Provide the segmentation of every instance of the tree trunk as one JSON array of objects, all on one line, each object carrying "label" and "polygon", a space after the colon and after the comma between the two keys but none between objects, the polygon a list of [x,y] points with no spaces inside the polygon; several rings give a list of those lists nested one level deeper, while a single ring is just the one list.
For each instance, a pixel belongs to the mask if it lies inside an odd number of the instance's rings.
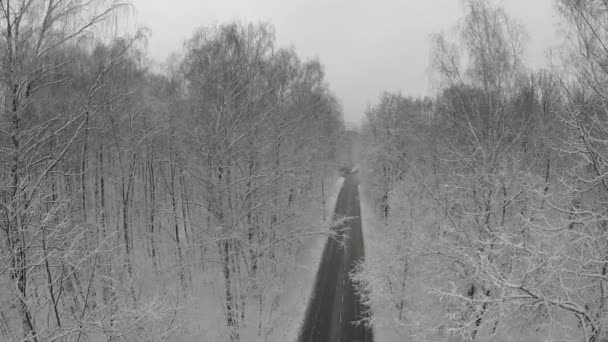
[{"label": "tree trunk", "polygon": [[232,288],[231,259],[230,255],[231,251],[231,242],[227,239],[220,243],[223,256],[223,268],[222,266],[225,286],[225,294],[226,322],[229,333],[230,341],[235,342],[239,341],[239,335],[238,320]]},{"label": "tree trunk", "polygon": [[[25,196],[21,189],[23,185],[22,182],[28,180],[21,177],[22,168],[20,143],[19,136],[21,130],[19,116],[19,86],[14,82],[13,77],[15,72],[11,57],[9,55],[9,64],[11,67],[11,79],[12,91],[10,95],[12,123],[11,138],[13,150],[13,157],[11,169],[12,181],[12,191],[9,203],[13,203],[13,208],[7,226],[7,233],[8,249],[11,254],[11,270],[10,274],[11,278],[15,283],[18,293],[18,306],[19,314],[22,324],[22,329],[24,340],[37,342],[36,332],[32,316],[27,304],[27,277],[26,232],[26,228],[23,224],[23,216],[27,209],[24,202]],[[9,52],[13,52],[10,45],[12,40],[11,35],[12,30],[9,27],[8,32]]]},{"label": "tree trunk", "polygon": [[156,257],[156,250],[154,234],[155,234],[156,220],[156,186],[155,182],[156,178],[154,168],[154,156],[151,151],[148,167],[149,181],[149,199],[150,203],[149,216],[149,231],[150,251],[155,271],[159,269],[158,268]]}]

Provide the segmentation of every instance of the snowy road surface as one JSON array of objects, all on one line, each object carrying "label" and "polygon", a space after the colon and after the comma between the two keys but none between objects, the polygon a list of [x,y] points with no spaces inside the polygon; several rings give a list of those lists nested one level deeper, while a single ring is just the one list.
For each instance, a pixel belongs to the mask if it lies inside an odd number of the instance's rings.
[{"label": "snowy road surface", "polygon": [[[299,338],[299,342],[373,342],[373,334],[371,328],[355,323],[364,318],[368,309],[361,301],[348,275],[353,268],[364,256],[363,239],[361,229],[360,204],[358,190],[358,179],[355,174],[347,175],[337,200],[335,212],[336,218],[349,217],[344,223],[334,228],[340,233],[338,239],[328,239],[323,254],[311,300],[307,309],[306,315]],[[340,245],[341,240],[345,243],[345,247]]]}]

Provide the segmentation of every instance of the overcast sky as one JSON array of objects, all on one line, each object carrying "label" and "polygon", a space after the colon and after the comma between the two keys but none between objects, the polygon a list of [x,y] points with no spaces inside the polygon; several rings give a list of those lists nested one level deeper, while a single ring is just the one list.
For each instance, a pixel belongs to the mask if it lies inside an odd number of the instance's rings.
[{"label": "overcast sky", "polygon": [[[148,47],[151,57],[162,62],[168,55],[181,47],[183,40],[190,36],[197,27],[234,20],[249,21],[269,21],[275,26],[278,46],[293,46],[302,58],[318,57],[324,66],[331,88],[343,103],[346,121],[356,122],[360,120],[368,104],[373,104],[382,90],[399,91],[406,95],[418,96],[432,93],[428,83],[427,70],[429,64],[430,34],[452,31],[462,14],[461,0],[206,0],[134,0],[136,23],[150,28],[152,32]],[[502,0],[501,2],[510,14],[525,25],[530,37],[526,57],[529,66],[536,67],[546,65],[546,50],[559,42],[556,32],[558,19],[552,0]]]}]

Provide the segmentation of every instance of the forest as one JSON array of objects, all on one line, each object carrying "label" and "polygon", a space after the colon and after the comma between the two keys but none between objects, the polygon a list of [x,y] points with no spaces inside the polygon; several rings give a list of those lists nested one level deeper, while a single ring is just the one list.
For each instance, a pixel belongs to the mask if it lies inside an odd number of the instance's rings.
[{"label": "forest", "polygon": [[596,0],[554,0],[559,15],[562,43],[545,69],[535,70],[525,66],[526,29],[497,2],[482,0],[463,0],[464,14],[453,32],[434,35],[431,40],[431,80],[437,94],[420,99],[386,91],[368,110],[362,129],[362,170],[368,209],[362,216],[368,236],[366,261],[355,276],[371,304],[373,327],[381,341],[608,341],[608,213],[606,209],[608,198],[608,2]]},{"label": "forest", "polygon": [[153,67],[145,53],[147,30],[118,32],[117,27],[131,14],[131,4],[118,0],[0,0],[0,235],[0,341],[222,341],[284,340],[277,336],[296,324],[286,312],[294,311],[284,299],[300,283],[296,276],[314,238],[328,234],[323,217],[337,178],[333,163],[344,128],[340,104],[327,85],[322,64],[317,60],[302,60],[292,48],[278,47],[271,24],[236,22],[199,27],[161,67]]},{"label": "forest", "polygon": [[429,40],[431,94],[418,97],[385,91],[368,109],[356,132],[346,126],[341,100],[332,91],[321,60],[300,57],[294,47],[280,46],[272,23],[235,21],[198,26],[163,63],[154,63],[146,50],[151,31],[128,26],[134,7],[128,0],[0,0],[0,342],[90,341],[293,341],[302,324],[324,244],[334,237],[337,223],[348,225],[348,218],[334,218],[333,212],[344,173],[359,178],[355,202],[360,203],[365,258],[350,275],[370,312],[360,323],[373,327],[375,341],[566,341],[607,342],[608,333],[608,0],[552,0],[559,18],[560,45],[548,54],[546,68],[530,68],[525,61],[528,34],[524,25],[495,0],[461,0],[462,16],[450,32],[433,34]]}]

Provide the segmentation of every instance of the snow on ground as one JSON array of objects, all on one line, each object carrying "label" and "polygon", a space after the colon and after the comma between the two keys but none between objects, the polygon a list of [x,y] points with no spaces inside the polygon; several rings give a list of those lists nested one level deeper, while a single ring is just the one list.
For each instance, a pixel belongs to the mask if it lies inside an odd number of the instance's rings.
[{"label": "snow on ground", "polygon": [[[240,340],[250,342],[285,342],[296,341],[314,285],[316,276],[322,253],[332,222],[336,201],[345,178],[335,175],[325,181],[325,220],[323,220],[323,206],[320,195],[310,201],[300,220],[304,232],[317,232],[321,234],[298,237],[300,241],[291,245],[280,245],[281,248],[294,248],[292,257],[284,262],[296,265],[294,269],[289,269],[280,276],[269,280],[265,283],[263,315],[260,317],[257,292],[252,291],[248,295],[247,324],[242,327]],[[223,278],[220,267],[214,262],[205,265],[206,270],[193,269],[185,275],[190,285],[185,293],[179,282],[178,268],[162,263],[156,274],[152,266],[143,246],[134,256],[142,266],[135,271],[143,279],[136,284],[136,292],[142,296],[156,299],[164,306],[163,313],[167,319],[150,334],[162,331],[174,341],[229,341],[225,325],[223,309]],[[168,241],[158,241],[157,249],[169,254],[171,246]],[[210,245],[205,258],[211,261],[219,260],[219,256],[214,255],[214,247]],[[195,253],[184,260],[199,260],[200,256]],[[184,254],[189,255],[187,249]]]},{"label": "snow on ground", "polygon": [[[361,208],[362,230],[364,241],[365,259],[365,263],[370,266],[381,264],[387,258],[383,254],[384,249],[381,235],[382,233],[383,225],[381,221],[373,211],[373,207],[369,200],[369,193],[363,184],[359,184],[359,195]],[[374,342],[383,342],[406,341],[408,336],[402,336],[396,328],[391,324],[392,318],[391,312],[385,307],[373,304],[382,302],[372,297],[371,304],[372,317],[374,336]]]},{"label": "snow on ground", "polygon": [[[299,330],[304,320],[306,310],[314,285],[324,246],[327,240],[327,235],[319,235],[310,239],[308,243],[308,247],[303,250],[301,254],[299,269],[293,272],[287,282],[288,293],[286,295],[286,299],[283,303],[283,310],[279,313],[284,316],[285,328],[283,333],[274,335],[272,341],[280,342],[287,341],[296,341],[298,336]],[[344,181],[344,177],[338,177],[327,183],[332,185],[327,187],[327,198],[325,202],[326,221],[323,221],[323,213],[317,212],[320,232],[328,232],[331,226],[334,211],[338,195]]]},{"label": "snow on ground", "polygon": [[342,177],[335,176],[326,181],[325,222],[323,219],[322,204],[311,203],[305,215],[310,224],[317,229],[322,234],[317,235],[304,237],[305,241],[296,252],[297,268],[291,271],[286,277],[283,292],[275,304],[276,308],[273,312],[271,317],[264,317],[268,320],[267,325],[273,330],[267,331],[260,336],[253,330],[246,331],[243,337],[243,341],[272,342],[296,341],[300,327],[304,320],[305,313],[314,284],[323,249],[328,237],[322,233],[329,232],[332,222],[333,214],[338,195],[344,181]]}]

